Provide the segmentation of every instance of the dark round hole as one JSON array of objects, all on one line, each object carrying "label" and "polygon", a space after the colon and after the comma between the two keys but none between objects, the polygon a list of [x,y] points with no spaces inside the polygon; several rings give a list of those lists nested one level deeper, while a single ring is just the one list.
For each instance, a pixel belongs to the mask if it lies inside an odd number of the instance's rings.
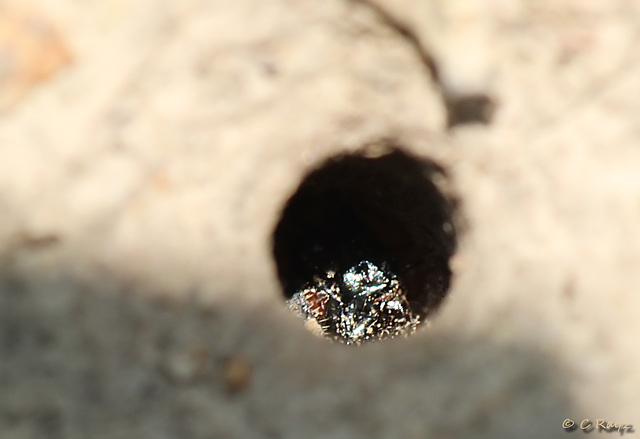
[{"label": "dark round hole", "polygon": [[439,306],[448,291],[451,275],[449,260],[455,250],[456,238],[452,216],[454,208],[452,201],[439,190],[433,179],[445,177],[443,170],[433,162],[414,157],[398,149],[392,149],[389,154],[372,158],[364,154],[353,154],[334,157],[307,175],[294,195],[288,200],[274,233],[273,248],[279,276],[286,300],[330,271],[342,274],[363,261],[368,261],[378,267],[385,267],[398,278],[411,309],[423,320]]}]

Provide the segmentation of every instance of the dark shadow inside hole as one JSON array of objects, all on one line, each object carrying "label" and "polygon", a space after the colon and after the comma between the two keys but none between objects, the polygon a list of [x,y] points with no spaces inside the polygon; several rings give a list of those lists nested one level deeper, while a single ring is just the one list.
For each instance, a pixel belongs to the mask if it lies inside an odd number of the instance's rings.
[{"label": "dark shadow inside hole", "polygon": [[436,176],[444,176],[443,170],[434,163],[413,157],[397,149],[387,155],[372,158],[359,154],[339,156],[329,160],[307,176],[286,205],[274,233],[274,253],[279,277],[287,299],[318,276],[332,270],[342,273],[364,259],[379,266],[383,264],[389,267],[400,279],[412,309],[423,317],[436,309],[448,291],[451,275],[449,260],[455,250],[456,238],[452,216],[454,208],[452,201],[440,191],[433,181]]}]

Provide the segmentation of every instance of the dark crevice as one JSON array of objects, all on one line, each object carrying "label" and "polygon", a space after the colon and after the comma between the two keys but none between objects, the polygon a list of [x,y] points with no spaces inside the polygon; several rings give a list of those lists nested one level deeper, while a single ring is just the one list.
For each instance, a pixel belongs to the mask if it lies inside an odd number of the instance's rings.
[{"label": "dark crevice", "polygon": [[356,3],[364,5],[374,13],[382,23],[392,30],[408,43],[427,70],[438,90],[445,107],[447,124],[448,129],[461,125],[478,123],[481,124],[489,124],[495,112],[496,102],[491,96],[484,94],[456,94],[450,93],[445,84],[435,59],[423,45],[411,27],[403,23],[373,0],[350,0]]},{"label": "dark crevice", "polygon": [[422,46],[418,38],[411,28],[403,23],[374,1],[370,0],[351,0],[352,2],[366,6],[370,10],[375,14],[382,23],[402,37],[402,39],[408,42],[422,63],[428,71],[433,81],[440,86],[441,84],[439,71],[434,58]]},{"label": "dark crevice", "polygon": [[446,97],[445,101],[447,112],[447,126],[450,128],[459,125],[475,123],[488,124],[492,119],[495,110],[496,104],[489,96],[482,94],[471,94],[467,95]]}]

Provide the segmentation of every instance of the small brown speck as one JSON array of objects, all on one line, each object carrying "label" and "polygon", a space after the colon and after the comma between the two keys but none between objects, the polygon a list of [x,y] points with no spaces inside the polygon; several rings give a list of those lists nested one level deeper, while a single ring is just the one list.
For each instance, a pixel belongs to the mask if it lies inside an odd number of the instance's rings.
[{"label": "small brown speck", "polygon": [[54,234],[36,234],[24,233],[17,238],[21,246],[27,247],[38,248],[48,247],[56,244],[60,242],[61,238]]},{"label": "small brown speck", "polygon": [[563,294],[564,292],[564,297],[569,300],[573,300],[575,295],[575,283],[573,279],[568,279],[565,284]]},{"label": "small brown speck", "polygon": [[223,368],[223,379],[226,390],[230,393],[236,393],[247,388],[251,384],[252,367],[249,361],[245,356],[239,355],[229,356],[225,362]]}]

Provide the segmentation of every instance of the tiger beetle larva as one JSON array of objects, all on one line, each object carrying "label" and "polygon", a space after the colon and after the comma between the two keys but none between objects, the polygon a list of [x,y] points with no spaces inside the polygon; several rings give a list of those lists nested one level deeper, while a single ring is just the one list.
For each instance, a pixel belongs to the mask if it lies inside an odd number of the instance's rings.
[{"label": "tiger beetle larva", "polygon": [[420,321],[419,316],[413,313],[397,277],[389,271],[381,268],[368,261],[363,260],[340,275],[333,271],[326,272],[322,277],[316,276],[312,282],[294,294],[288,302],[289,307],[306,320],[308,325],[315,327],[315,332],[348,344],[360,344],[367,341],[384,339],[414,333]]}]

